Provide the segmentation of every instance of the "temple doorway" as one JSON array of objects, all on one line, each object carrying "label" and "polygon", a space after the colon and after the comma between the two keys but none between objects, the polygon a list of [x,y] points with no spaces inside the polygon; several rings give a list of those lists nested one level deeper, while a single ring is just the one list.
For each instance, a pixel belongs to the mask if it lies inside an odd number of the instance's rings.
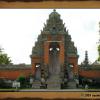
[{"label": "temple doorway", "polygon": [[57,42],[53,42],[50,44],[49,51],[49,75],[56,75],[60,73],[60,67],[59,58],[59,54],[60,50],[59,45]]},{"label": "temple doorway", "polygon": [[60,50],[60,48],[58,43],[56,42],[51,42],[49,48],[49,73],[48,77],[49,75],[48,79],[47,83],[48,81],[48,88],[52,89],[53,87],[53,89],[57,88],[55,89],[60,88],[60,83],[61,85],[60,81],[61,83],[60,74],[61,70],[60,72],[60,65],[59,56],[60,52],[59,54]]}]

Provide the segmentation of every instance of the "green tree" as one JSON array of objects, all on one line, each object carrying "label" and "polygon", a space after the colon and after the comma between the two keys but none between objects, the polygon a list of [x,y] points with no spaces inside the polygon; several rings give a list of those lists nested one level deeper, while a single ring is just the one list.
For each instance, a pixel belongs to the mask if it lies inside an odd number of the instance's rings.
[{"label": "green tree", "polygon": [[26,86],[26,80],[25,76],[22,75],[18,77],[17,80],[19,83],[20,81],[21,88],[25,88]]},{"label": "green tree", "polygon": [[100,44],[98,47],[98,55],[99,53],[98,61],[100,61]]},{"label": "green tree", "polygon": [[3,48],[0,48],[0,64],[4,64],[2,65],[6,64],[10,64],[11,63],[10,56],[9,58],[7,54],[3,52]]}]

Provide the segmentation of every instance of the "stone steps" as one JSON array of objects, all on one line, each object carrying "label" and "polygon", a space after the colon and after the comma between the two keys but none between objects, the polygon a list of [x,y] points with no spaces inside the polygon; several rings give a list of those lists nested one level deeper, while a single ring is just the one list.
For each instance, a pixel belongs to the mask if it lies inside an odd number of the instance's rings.
[{"label": "stone steps", "polygon": [[39,81],[34,81],[32,84],[32,88],[40,89],[41,82]]},{"label": "stone steps", "polygon": [[69,81],[67,85],[68,89],[76,89],[76,85],[75,81]]},{"label": "stone steps", "polygon": [[60,89],[60,81],[61,83],[59,76],[60,75],[54,75],[50,77],[47,81],[47,88],[50,89]]}]

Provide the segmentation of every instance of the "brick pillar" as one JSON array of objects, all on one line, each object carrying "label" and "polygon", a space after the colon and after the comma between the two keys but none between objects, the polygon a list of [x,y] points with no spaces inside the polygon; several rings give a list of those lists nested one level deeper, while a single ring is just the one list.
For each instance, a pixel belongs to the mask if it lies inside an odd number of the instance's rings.
[{"label": "brick pillar", "polygon": [[62,42],[59,43],[60,49],[59,57],[60,63],[60,64],[64,64],[64,43]]},{"label": "brick pillar", "polygon": [[69,57],[69,60],[68,60],[70,64],[73,64],[73,73],[76,74],[78,73],[78,58],[76,57]]},{"label": "brick pillar", "polygon": [[64,43],[63,42],[59,42],[60,49],[59,58],[61,70],[61,77],[63,81],[64,75]]},{"label": "brick pillar", "polygon": [[32,71],[33,75],[35,75],[36,69],[35,63],[32,62]]},{"label": "brick pillar", "polygon": [[44,42],[44,64],[48,64],[49,62],[49,42]]},{"label": "brick pillar", "polygon": [[74,74],[78,74],[78,59],[76,57],[74,64]]}]

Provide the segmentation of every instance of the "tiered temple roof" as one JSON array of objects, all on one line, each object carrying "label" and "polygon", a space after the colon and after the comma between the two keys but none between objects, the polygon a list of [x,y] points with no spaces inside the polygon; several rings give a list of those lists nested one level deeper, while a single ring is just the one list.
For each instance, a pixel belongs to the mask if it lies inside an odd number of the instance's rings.
[{"label": "tiered temple roof", "polygon": [[59,35],[63,35],[64,36],[64,40],[62,41],[64,41],[65,49],[66,50],[65,55],[72,56],[78,56],[77,53],[77,49],[74,45],[74,43],[71,39],[71,37],[68,33],[68,30],[66,30],[65,24],[64,24],[62,19],[60,18],[60,14],[56,12],[55,8],[53,11],[49,16],[49,19],[46,21],[46,25],[45,23],[44,26],[43,31],[42,29],[40,36],[39,34],[38,39],[36,43],[35,44],[35,45],[32,50],[32,55],[30,56],[39,56],[39,57],[43,56],[43,42],[47,40],[47,35],[52,35],[54,38],[55,40],[55,37]]}]

